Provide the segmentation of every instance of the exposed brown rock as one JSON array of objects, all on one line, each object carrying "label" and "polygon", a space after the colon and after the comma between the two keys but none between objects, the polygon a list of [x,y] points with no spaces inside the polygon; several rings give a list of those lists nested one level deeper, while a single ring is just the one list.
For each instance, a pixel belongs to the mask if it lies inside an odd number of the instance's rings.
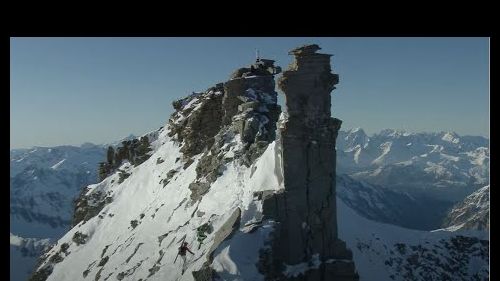
[{"label": "exposed brown rock", "polygon": [[[178,122],[172,122],[172,120],[179,120],[182,118],[171,119],[170,126],[172,136],[175,135],[178,141],[182,142],[181,152],[187,157],[191,157],[202,152],[213,143],[213,138],[219,131],[221,126],[222,112],[221,104],[222,100],[222,95],[218,92],[211,90],[209,92],[197,95],[192,95],[189,99],[185,99],[174,102],[174,108],[180,106],[175,103],[183,103],[185,107],[180,107],[182,109],[175,113],[185,118]],[[195,99],[195,105],[188,107],[185,105]]]}]

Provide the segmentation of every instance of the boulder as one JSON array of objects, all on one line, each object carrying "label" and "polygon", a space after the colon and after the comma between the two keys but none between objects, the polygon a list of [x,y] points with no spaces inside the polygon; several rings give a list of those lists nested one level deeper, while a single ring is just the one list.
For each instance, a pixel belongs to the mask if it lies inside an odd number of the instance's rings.
[{"label": "boulder", "polygon": [[210,183],[204,182],[194,182],[189,185],[189,189],[191,190],[191,197],[190,195],[191,200],[196,201],[200,200],[203,194],[204,194],[208,191],[210,187]]}]

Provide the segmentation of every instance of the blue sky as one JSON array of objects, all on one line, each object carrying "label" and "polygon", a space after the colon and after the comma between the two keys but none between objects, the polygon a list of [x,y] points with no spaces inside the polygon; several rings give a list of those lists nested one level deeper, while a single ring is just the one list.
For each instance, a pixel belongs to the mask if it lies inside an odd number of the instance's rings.
[{"label": "blue sky", "polygon": [[332,97],[332,115],[343,120],[343,129],[362,127],[369,135],[385,128],[403,129],[411,132],[430,131],[454,131],[461,135],[481,135],[489,137],[489,38],[483,38],[278,38],[246,38],[11,38],[10,93],[10,135],[11,149],[38,146],[51,146],[67,144],[78,145],[85,142],[102,143],[112,142],[131,134],[140,135],[164,126],[173,110],[170,102],[193,92],[204,90],[216,83],[225,81],[236,68],[250,64],[254,61],[257,47],[262,57],[274,59],[284,70],[292,60],[287,51],[299,45],[314,43],[319,44],[322,52],[333,54],[332,61],[333,70],[341,77]]}]

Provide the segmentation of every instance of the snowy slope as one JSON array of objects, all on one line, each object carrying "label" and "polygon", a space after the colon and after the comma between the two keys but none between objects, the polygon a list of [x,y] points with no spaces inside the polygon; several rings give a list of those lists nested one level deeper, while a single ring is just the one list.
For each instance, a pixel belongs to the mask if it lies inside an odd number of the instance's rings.
[{"label": "snowy slope", "polygon": [[491,186],[487,185],[467,197],[461,202],[455,205],[449,213],[444,222],[444,227],[457,230],[462,229],[466,229],[489,230],[490,202],[489,195]]},{"label": "snowy slope", "polygon": [[[157,140],[152,145],[158,148],[149,159],[138,167],[132,167],[126,163],[120,168],[132,175],[121,184],[117,183],[118,175],[114,174],[98,184],[90,186],[89,192],[99,189],[113,197],[113,202],[105,207],[101,213],[102,217],[94,217],[85,223],[81,223],[68,232],[48,254],[53,255],[60,250],[60,246],[65,243],[69,244],[68,255],[62,253],[63,261],[54,265],[54,270],[47,280],[81,280],[85,271],[89,277],[100,276],[136,280],[193,280],[190,271],[199,269],[206,260],[206,256],[215,239],[213,232],[198,249],[196,241],[196,228],[209,221],[218,230],[237,209],[241,210],[241,233],[245,224],[257,220],[261,204],[255,200],[252,192],[280,188],[272,167],[275,161],[273,143],[255,165],[249,168],[231,163],[219,179],[212,185],[209,191],[200,202],[194,204],[188,200],[191,191],[186,187],[196,178],[195,168],[198,158],[184,170],[178,146],[167,135],[167,131],[162,129]],[[195,251],[195,255],[191,257],[187,274],[181,275],[180,263],[173,264],[177,251],[177,243],[183,236]],[[266,227],[249,235],[253,253],[247,253],[255,259],[258,254],[258,246],[253,242],[262,241],[266,234]],[[160,182],[172,168],[181,171],[165,187]],[[85,244],[77,245],[72,238],[78,232],[88,235]],[[223,258],[215,258],[219,268],[227,268]],[[137,225],[134,229],[130,223],[137,220]],[[228,274],[235,274],[229,265]],[[157,165],[157,158],[161,158],[163,162]],[[253,274],[258,275],[253,267]],[[221,255],[228,254],[222,250]],[[102,261],[104,266],[97,265]]]},{"label": "snowy slope", "polygon": [[356,179],[419,196],[423,195],[452,202],[460,201],[468,195],[488,183],[489,177],[489,140],[483,137],[475,136],[460,136],[452,132],[428,133],[410,133],[398,130],[387,129],[368,137],[362,129],[358,128],[340,132],[337,141],[338,174],[346,173]]}]

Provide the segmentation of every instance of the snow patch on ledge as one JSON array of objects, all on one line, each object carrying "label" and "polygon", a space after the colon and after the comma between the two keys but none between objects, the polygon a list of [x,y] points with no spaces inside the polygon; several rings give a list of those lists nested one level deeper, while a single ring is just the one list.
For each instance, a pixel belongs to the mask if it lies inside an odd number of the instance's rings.
[{"label": "snow patch on ledge", "polygon": [[317,269],[320,267],[321,263],[319,256],[319,253],[315,254],[314,254],[309,262],[305,262],[293,265],[289,265],[285,264],[286,268],[283,273],[286,277],[296,277],[312,269]]},{"label": "snow patch on ledge", "polygon": [[64,159],[60,161],[51,167],[51,169],[54,169],[55,170],[59,167],[64,163],[66,159]]}]

